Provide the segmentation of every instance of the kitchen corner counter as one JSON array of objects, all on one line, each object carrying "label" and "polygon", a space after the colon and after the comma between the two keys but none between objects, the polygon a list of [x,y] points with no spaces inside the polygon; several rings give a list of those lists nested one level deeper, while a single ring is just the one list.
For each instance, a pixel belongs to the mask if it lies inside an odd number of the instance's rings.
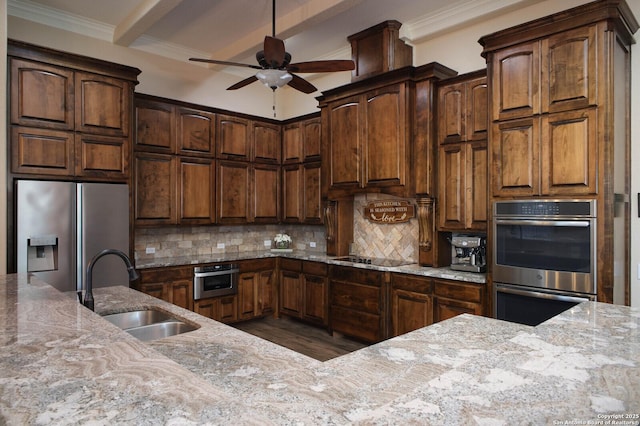
[{"label": "kitchen corner counter", "polygon": [[77,303],[73,294],[64,294],[34,278],[23,275],[0,276],[0,290],[4,296],[0,304],[0,423],[115,424],[400,424],[585,424],[614,419],[638,425],[640,412],[640,309],[590,302],[585,302],[538,326],[531,327],[466,314],[397,337],[323,363],[123,286],[95,290],[96,309],[100,314],[154,306],[202,326],[196,331],[143,344]]},{"label": "kitchen corner counter", "polygon": [[175,266],[197,265],[211,263],[230,262],[255,259],[282,257],[347,266],[358,268],[416,275],[482,284],[486,283],[486,274],[453,270],[449,267],[441,267],[437,268],[422,266],[416,263],[402,266],[382,266],[337,260],[337,256],[329,256],[322,253],[297,250],[290,252],[266,251],[250,251],[186,257],[177,257],[136,260],[136,269],[142,269]]}]

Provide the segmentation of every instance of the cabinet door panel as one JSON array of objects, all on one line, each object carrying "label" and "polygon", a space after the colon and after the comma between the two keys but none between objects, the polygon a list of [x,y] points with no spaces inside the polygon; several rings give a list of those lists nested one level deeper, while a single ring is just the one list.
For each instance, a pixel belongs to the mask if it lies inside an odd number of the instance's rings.
[{"label": "cabinet door panel", "polygon": [[303,194],[302,167],[301,165],[283,166],[283,221],[292,223],[296,223],[302,221],[302,209],[301,194]]},{"label": "cabinet door panel", "polygon": [[303,208],[303,221],[306,223],[322,223],[323,219],[322,211],[321,188],[321,163],[303,164],[303,187],[304,191]]},{"label": "cabinet door panel", "polygon": [[280,274],[280,308],[281,312],[298,317],[302,317],[302,275],[298,272],[282,270]]},{"label": "cabinet door panel", "polygon": [[432,324],[433,320],[433,312],[431,296],[424,294],[397,289],[392,290],[392,319],[393,335],[397,336],[417,329]]},{"label": "cabinet door panel", "polygon": [[329,177],[331,186],[360,187],[361,177],[360,159],[362,146],[360,130],[362,127],[360,115],[361,105],[356,98],[341,103],[337,105],[330,105],[330,153],[330,159],[329,164],[331,172]]},{"label": "cabinet door panel", "polygon": [[597,84],[596,25],[565,32],[542,40],[542,49],[541,68],[543,75],[543,82],[542,103],[544,110],[550,112],[581,108],[597,104]]},{"label": "cabinet door panel", "polygon": [[281,126],[257,122],[259,123],[253,123],[253,145],[254,161],[259,162],[275,164],[279,164],[281,160],[281,136],[280,127]]},{"label": "cabinet door panel", "polygon": [[327,278],[318,276],[308,275],[304,275],[304,304],[303,308],[304,318],[313,321],[323,324],[327,324]]},{"label": "cabinet door panel", "polygon": [[487,143],[485,141],[466,144],[465,161],[467,169],[465,175],[466,186],[465,191],[465,227],[470,229],[481,230],[486,230],[488,217],[488,160]]},{"label": "cabinet door panel", "polygon": [[295,163],[301,162],[303,153],[302,140],[302,131],[299,123],[295,123],[284,126],[282,136],[282,158],[284,164]]},{"label": "cabinet door panel", "polygon": [[253,221],[263,223],[277,223],[279,219],[280,188],[279,167],[275,166],[262,165],[256,164],[253,170],[253,198],[254,202],[253,211]]},{"label": "cabinet door panel", "polygon": [[146,153],[136,153],[135,202],[135,222],[140,225],[149,224],[175,224],[177,219],[175,203],[176,179],[175,164],[170,155]]},{"label": "cabinet door panel", "polygon": [[218,150],[218,158],[249,160],[251,156],[250,139],[250,125],[249,120],[230,116],[218,115],[217,129],[219,133],[217,150]]},{"label": "cabinet door panel", "polygon": [[22,173],[43,174],[63,176],[72,176],[74,171],[74,137],[72,132],[31,128],[12,127],[11,156],[11,169],[13,173]]},{"label": "cabinet door panel", "polygon": [[539,194],[539,132],[540,122],[538,117],[499,123],[494,123],[492,127],[491,157],[492,165],[492,184],[494,196],[530,196]]},{"label": "cabinet door panel", "polygon": [[304,157],[304,161],[315,161],[320,159],[321,153],[321,123],[320,118],[316,118],[308,120],[302,122],[302,133]]},{"label": "cabinet door panel", "polygon": [[487,77],[482,77],[468,82],[466,86],[466,108],[466,125],[465,127],[467,140],[486,140],[488,137],[488,128],[489,124],[488,111],[488,92]]},{"label": "cabinet door panel", "polygon": [[194,155],[213,156],[215,152],[214,142],[215,128],[215,115],[201,111],[184,108],[176,108],[177,126],[177,145],[178,153],[185,155]]},{"label": "cabinet door panel", "polygon": [[438,93],[438,107],[439,111],[438,138],[438,143],[454,143],[462,141],[466,134],[464,111],[465,113],[466,83],[459,83],[457,84],[452,84],[439,88]]},{"label": "cabinet door panel", "polygon": [[512,118],[529,116],[540,113],[540,47],[539,42],[532,42],[497,51],[493,56],[492,63],[492,120],[500,120]]},{"label": "cabinet door panel", "polygon": [[178,172],[180,202],[179,207],[180,223],[209,224],[215,222],[215,164],[213,160],[200,160],[192,158],[179,158],[179,174]]},{"label": "cabinet door panel", "polygon": [[76,72],[75,77],[75,108],[76,130],[88,133],[96,133],[120,136],[127,136],[129,132],[129,114],[130,92],[129,83],[117,79],[81,72]]},{"label": "cabinet door panel", "polygon": [[439,150],[439,208],[439,228],[460,229],[464,228],[464,209],[465,157],[464,144],[454,144],[442,145]]},{"label": "cabinet door panel", "polygon": [[597,190],[597,135],[596,112],[594,108],[586,110],[551,114],[543,118],[542,123],[543,140],[542,147],[542,193],[551,195],[572,194],[595,194]]},{"label": "cabinet door panel", "polygon": [[188,310],[193,310],[193,282],[190,280],[183,280],[167,284],[170,293],[169,297],[170,299],[169,301],[174,304]]},{"label": "cabinet door panel", "polygon": [[275,286],[273,278],[274,273],[272,269],[265,271],[259,271],[257,279],[258,279],[257,286],[258,297],[256,311],[256,315],[263,315],[272,314],[275,310],[276,306],[275,299]]},{"label": "cabinet door panel", "polygon": [[434,313],[434,322],[437,322],[452,318],[458,315],[466,313],[477,315],[481,315],[481,310],[480,305],[473,303],[465,302],[457,300],[446,299],[440,298],[436,298]]},{"label": "cabinet door panel", "polygon": [[137,99],[135,108],[136,120],[136,131],[135,146],[136,150],[141,150],[173,154],[175,150],[175,133],[174,107],[165,103],[148,100],[143,100]]},{"label": "cabinet door panel", "polygon": [[256,282],[256,273],[241,273],[238,278],[238,319],[252,319],[255,315],[257,297],[255,281]]},{"label": "cabinet door panel", "polygon": [[249,208],[250,204],[248,199],[249,195],[250,182],[249,175],[249,163],[239,162],[220,161],[218,169],[218,186],[217,190],[218,204],[218,223],[245,223],[249,222],[250,216]]},{"label": "cabinet door panel", "polygon": [[114,180],[126,180],[129,175],[129,146],[128,139],[124,138],[113,137],[82,134],[76,134],[76,147],[75,172],[77,176],[104,178],[108,178]]},{"label": "cabinet door panel", "polygon": [[17,124],[67,130],[72,130],[74,126],[74,75],[72,70],[39,63],[16,59],[11,59],[10,65],[11,81],[10,93],[11,101],[11,124]]},{"label": "cabinet door panel", "polygon": [[396,86],[372,93],[368,98],[366,105],[366,134],[365,138],[366,144],[366,167],[365,171],[366,177],[365,186],[389,186],[405,184],[405,171],[406,161],[405,157],[406,141],[405,133],[408,126],[405,119],[405,93],[404,86]]}]

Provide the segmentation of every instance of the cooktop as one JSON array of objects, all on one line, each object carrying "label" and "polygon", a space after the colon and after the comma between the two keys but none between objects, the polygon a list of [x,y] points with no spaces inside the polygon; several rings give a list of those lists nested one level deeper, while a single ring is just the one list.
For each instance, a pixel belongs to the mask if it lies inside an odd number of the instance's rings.
[{"label": "cooktop", "polygon": [[334,260],[356,263],[369,264],[376,266],[391,267],[396,267],[411,264],[416,262],[397,259],[379,258],[371,258],[356,256],[345,256],[335,258]]}]

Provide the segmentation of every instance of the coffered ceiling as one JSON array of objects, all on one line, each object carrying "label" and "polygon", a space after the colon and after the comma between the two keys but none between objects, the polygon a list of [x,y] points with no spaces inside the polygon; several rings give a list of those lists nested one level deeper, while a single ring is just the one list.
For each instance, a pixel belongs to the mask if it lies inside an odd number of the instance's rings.
[{"label": "coffered ceiling", "polygon": [[[272,0],[8,0],[8,14],[32,21],[102,39],[118,45],[139,49],[184,61],[193,56],[230,61],[254,63],[253,55],[261,48],[264,36],[272,33]],[[408,43],[416,43],[439,34],[448,29],[470,24],[494,14],[535,3],[540,0],[276,0],[276,36],[285,40],[286,47],[296,62],[312,60],[351,57],[348,36],[386,20],[394,19],[402,22],[401,35]]]}]

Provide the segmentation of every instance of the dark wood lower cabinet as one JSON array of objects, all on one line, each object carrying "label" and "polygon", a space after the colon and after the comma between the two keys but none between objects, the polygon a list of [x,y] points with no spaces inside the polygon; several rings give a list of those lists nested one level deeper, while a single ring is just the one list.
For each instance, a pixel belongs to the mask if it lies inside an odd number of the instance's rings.
[{"label": "dark wood lower cabinet", "polygon": [[280,262],[279,291],[279,310],[280,314],[291,316],[322,326],[328,325],[328,290],[327,265],[323,263],[282,258]]},{"label": "dark wood lower cabinet", "polygon": [[384,287],[386,273],[377,271],[338,266],[332,266],[329,273],[330,285],[330,329],[334,332],[338,332],[366,342],[374,343],[383,340],[387,337],[385,308],[386,302]]},{"label": "dark wood lower cabinet", "polygon": [[140,271],[140,280],[135,288],[145,293],[189,310],[193,310],[194,303],[193,298],[193,267],[189,266],[180,266],[178,267],[169,267],[146,269]]},{"label": "dark wood lower cabinet", "polygon": [[487,313],[486,285],[406,274],[394,273],[287,258],[268,258],[239,261],[238,294],[193,301],[193,266],[187,266],[141,269],[141,279],[134,287],[148,294],[218,321],[230,323],[258,318],[270,315],[284,315],[297,318],[362,341],[372,343],[403,334],[464,313],[483,315]]},{"label": "dark wood lower cabinet", "polygon": [[391,316],[390,314],[392,336],[397,336],[417,329],[429,325],[433,324],[433,300],[432,296],[433,280],[430,278],[417,277],[403,274],[392,274],[391,279],[391,300],[390,304]]}]

